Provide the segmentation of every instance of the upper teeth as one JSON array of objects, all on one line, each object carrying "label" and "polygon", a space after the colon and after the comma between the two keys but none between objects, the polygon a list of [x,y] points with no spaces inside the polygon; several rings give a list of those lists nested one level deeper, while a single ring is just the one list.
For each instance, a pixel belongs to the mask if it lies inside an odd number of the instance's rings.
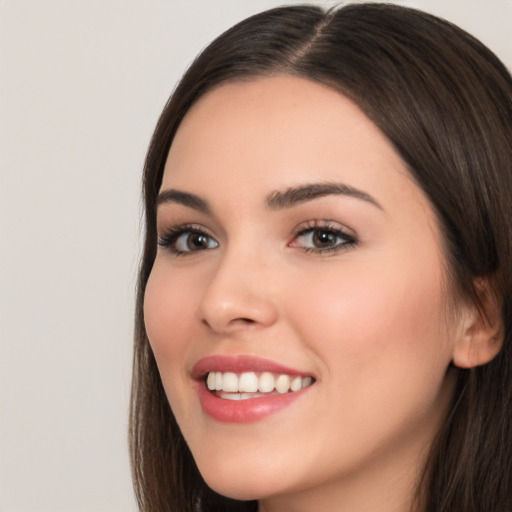
[{"label": "upper teeth", "polygon": [[231,372],[210,372],[207,377],[207,386],[209,390],[236,393],[240,392],[253,393],[269,393],[275,390],[282,395],[290,391],[294,392],[311,385],[313,381],[311,377],[292,376],[284,374],[279,375],[268,372],[264,372],[259,375],[254,372],[246,372],[239,374]]}]

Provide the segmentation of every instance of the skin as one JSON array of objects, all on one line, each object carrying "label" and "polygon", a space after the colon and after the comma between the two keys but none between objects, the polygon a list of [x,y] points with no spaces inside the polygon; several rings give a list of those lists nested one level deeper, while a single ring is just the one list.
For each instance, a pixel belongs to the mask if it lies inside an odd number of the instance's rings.
[{"label": "skin", "polygon": [[[445,416],[453,388],[453,377],[448,369],[456,351],[464,346],[469,314],[453,302],[438,228],[433,209],[386,138],[350,100],[324,85],[295,77],[281,75],[249,82],[224,84],[203,97],[192,107],[179,128],[167,160],[161,191],[172,189],[195,194],[210,204],[210,213],[171,201],[158,207],[158,234],[163,237],[170,228],[190,223],[209,235],[204,249],[177,255],[168,247],[160,247],[147,286],[144,306],[146,327],[171,407],[205,481],[218,492],[237,499],[260,499],[260,511],[298,511],[409,512],[428,449]],[[258,422],[235,424],[216,422],[202,411],[190,372],[201,357],[218,354],[259,356],[315,376],[316,383],[291,406]],[[358,189],[373,199],[332,194],[280,208],[268,208],[268,194],[308,183],[341,183]],[[335,251],[319,252],[310,237],[296,232],[328,219],[330,228],[341,229],[357,240],[352,245],[335,236]]]}]

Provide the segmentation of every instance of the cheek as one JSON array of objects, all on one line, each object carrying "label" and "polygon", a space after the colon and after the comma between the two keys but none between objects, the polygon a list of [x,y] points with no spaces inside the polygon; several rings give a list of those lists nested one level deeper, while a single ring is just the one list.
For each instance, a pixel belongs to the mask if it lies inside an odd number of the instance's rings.
[{"label": "cheek", "polygon": [[144,301],[144,317],[147,334],[164,382],[166,376],[173,373],[167,370],[175,367],[179,368],[180,374],[183,370],[183,354],[192,336],[192,322],[195,316],[195,306],[197,298],[195,293],[193,280],[188,276],[185,282],[179,278],[179,274],[171,273],[166,269],[165,262],[161,262],[157,259],[151,273],[146,287]]},{"label": "cheek", "polygon": [[429,382],[440,384],[451,358],[451,343],[446,326],[446,310],[442,290],[440,272],[425,266],[425,272],[394,264],[401,272],[365,266],[347,265],[343,272],[312,276],[307,284],[308,293],[299,298],[296,292],[289,298],[297,304],[295,324],[301,327],[300,337],[326,365],[327,372],[343,387],[358,388],[373,395],[372,386],[389,387],[389,392],[398,393],[405,383],[418,388]]},{"label": "cheek", "polygon": [[[438,275],[412,275],[402,272],[400,279],[388,273],[364,271],[360,272],[354,268],[337,279],[318,276],[308,284],[308,293],[302,295],[302,300],[293,299],[298,305],[294,323],[300,331],[298,336],[323,368],[322,377],[323,423],[343,432],[361,446],[385,446],[390,439],[397,441],[412,432],[435,431],[445,410],[448,392],[446,373],[451,357],[450,345],[445,328],[445,309]],[[359,457],[356,448],[352,451],[343,444],[339,449],[347,459]]]},{"label": "cheek", "polygon": [[186,426],[187,419],[196,411],[191,410],[190,394],[192,391],[186,365],[192,347],[193,352],[198,337],[194,333],[194,325],[197,297],[194,285],[194,279],[188,275],[186,280],[180,279],[180,273],[170,272],[164,262],[157,259],[147,283],[144,300],[144,320],[148,337],[158,368],[161,380],[175,417]]}]

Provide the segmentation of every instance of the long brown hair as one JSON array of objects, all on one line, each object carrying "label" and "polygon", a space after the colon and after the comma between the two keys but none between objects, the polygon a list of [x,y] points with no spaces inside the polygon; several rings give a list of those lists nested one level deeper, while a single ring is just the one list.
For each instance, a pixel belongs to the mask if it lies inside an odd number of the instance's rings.
[{"label": "long brown hair", "polygon": [[502,301],[505,332],[504,349],[487,365],[469,370],[453,369],[458,375],[451,410],[433,445],[419,490],[423,509],[429,512],[503,512],[512,510],[510,476],[512,472],[512,379],[511,364],[512,274],[511,270],[512,212],[512,78],[494,53],[458,27],[421,11],[387,4],[354,4],[326,11],[314,6],[279,7],[248,18],[221,35],[200,54],[183,77],[161,115],[149,148],[144,173],[146,236],[138,283],[132,397],[130,416],[130,444],[134,484],[140,509],[146,512],[236,510],[257,510],[257,502],[240,502],[221,497],[208,488],[201,477],[169,407],[145,330],[142,307],[145,288],[156,254],[156,202],[166,159],[176,131],[190,107],[206,92],[227,81],[248,80],[260,76],[285,73],[325,83],[353,100],[390,140],[429,199],[441,224],[450,273],[454,286],[469,299],[476,300],[475,277],[490,277],[495,295]]}]

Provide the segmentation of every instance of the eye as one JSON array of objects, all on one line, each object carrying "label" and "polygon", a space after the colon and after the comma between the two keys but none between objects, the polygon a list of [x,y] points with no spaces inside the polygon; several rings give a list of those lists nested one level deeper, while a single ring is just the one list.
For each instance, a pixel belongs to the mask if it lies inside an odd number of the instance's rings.
[{"label": "eye", "polygon": [[213,249],[218,247],[219,243],[203,230],[196,227],[188,226],[181,226],[179,227],[173,228],[159,238],[158,244],[168,249],[173,253],[177,255]]},{"label": "eye", "polygon": [[301,228],[290,245],[292,247],[298,247],[303,249],[307,252],[313,252],[322,253],[332,251],[338,251],[352,246],[356,244],[356,239],[354,235],[348,234],[345,230],[338,226],[327,222],[323,222],[319,224],[315,222],[311,225]]}]

